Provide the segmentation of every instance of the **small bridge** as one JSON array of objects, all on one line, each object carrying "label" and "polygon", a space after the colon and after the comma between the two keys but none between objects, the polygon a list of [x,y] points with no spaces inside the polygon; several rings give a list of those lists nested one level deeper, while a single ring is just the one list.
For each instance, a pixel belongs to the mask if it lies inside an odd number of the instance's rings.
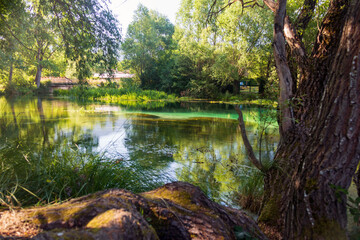
[{"label": "small bridge", "polygon": [[[68,90],[74,87],[74,86],[78,85],[78,80],[74,80],[66,77],[42,77],[41,79],[41,83],[50,87],[50,92],[53,92],[54,89],[63,89]],[[99,85],[102,83],[107,83],[109,79],[110,80],[114,82],[121,82],[121,80],[128,78],[132,78],[136,75],[132,74],[131,74],[127,71],[124,72],[114,71],[112,75],[108,73],[100,74],[94,74],[93,78],[87,80],[89,84],[94,85]]]},{"label": "small bridge", "polygon": [[44,77],[42,78],[41,79],[41,83],[42,83],[50,87],[50,91],[53,92],[53,90],[58,89],[63,89],[68,90],[77,85],[78,85],[78,81],[77,80],[73,80],[65,77]]}]

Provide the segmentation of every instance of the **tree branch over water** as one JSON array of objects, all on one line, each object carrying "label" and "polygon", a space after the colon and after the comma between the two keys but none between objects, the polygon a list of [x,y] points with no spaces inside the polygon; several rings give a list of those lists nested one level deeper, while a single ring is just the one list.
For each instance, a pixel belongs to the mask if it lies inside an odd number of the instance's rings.
[{"label": "tree branch over water", "polygon": [[255,167],[262,171],[264,170],[263,166],[259,160],[257,159],[255,155],[252,147],[248,139],[246,132],[245,124],[243,118],[242,112],[240,108],[237,106],[235,106],[235,109],[239,116],[238,120],[239,122],[239,126],[241,131],[241,135],[247,152],[251,162],[253,163]]}]

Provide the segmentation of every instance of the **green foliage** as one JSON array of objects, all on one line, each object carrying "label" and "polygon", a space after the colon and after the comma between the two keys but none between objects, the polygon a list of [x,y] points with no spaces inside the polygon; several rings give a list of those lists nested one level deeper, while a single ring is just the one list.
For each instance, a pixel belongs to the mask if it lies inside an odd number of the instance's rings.
[{"label": "green foliage", "polygon": [[70,59],[76,63],[76,67],[78,74],[78,79],[82,80],[91,75],[91,68],[96,66],[101,69],[105,70],[109,72],[117,66],[117,60],[119,45],[121,38],[118,26],[118,22],[111,12],[107,7],[106,2],[95,0],[89,0],[85,2],[81,1],[62,0],[57,2],[50,1],[49,6],[52,11],[57,17],[58,27],[65,45],[65,55]]},{"label": "green foliage", "polygon": [[176,29],[175,38],[179,46],[177,50],[176,58],[187,59],[185,67],[174,69],[175,75],[180,76],[184,87],[183,91],[188,91],[190,95],[205,98],[217,98],[220,92],[225,93],[226,91],[238,95],[240,87],[239,82],[248,77],[253,78],[262,77],[267,81],[268,71],[268,56],[271,51],[272,28],[271,23],[272,14],[264,9],[258,8],[242,10],[239,2],[234,3],[232,7],[226,8],[215,16],[209,18],[208,13],[218,11],[229,2],[225,1],[217,1],[212,5],[213,2],[198,0],[184,0],[181,4],[178,20],[179,24]]},{"label": "green foliage", "polygon": [[0,204],[9,207],[35,204],[36,203],[49,203],[55,201],[61,201],[69,198],[83,195],[110,188],[124,188],[136,192],[142,192],[160,186],[160,184],[150,180],[149,176],[144,176],[140,169],[133,169],[128,167],[120,160],[114,160],[105,158],[100,155],[89,153],[82,153],[79,149],[73,148],[66,149],[59,152],[54,149],[45,149],[38,155],[31,153],[27,155],[16,154],[17,158],[8,156],[13,150],[3,146],[1,150],[1,156],[3,160],[0,170]]},{"label": "green foliage", "polygon": [[[116,66],[120,39],[120,35],[117,21],[107,7],[105,2],[101,2],[97,0],[79,1],[62,0],[56,1],[49,0],[33,1],[17,1],[11,4],[6,1],[1,1],[0,8],[5,10],[0,12],[0,45],[1,53],[0,74],[1,80],[6,81],[10,84],[13,80],[17,81],[19,75],[27,74],[26,81],[35,80],[37,87],[40,87],[40,79],[44,68],[44,75],[60,76],[64,75],[68,64],[67,60],[71,60],[75,64],[78,78],[82,80],[92,75],[91,70],[95,68],[104,71],[108,71]],[[17,76],[13,76],[16,72]]]},{"label": "green foliage", "polygon": [[124,54],[124,60],[123,65],[134,70],[138,79],[141,81],[141,87],[149,89],[165,90],[169,92],[171,89],[171,84],[168,80],[172,63],[171,56],[174,45],[172,38],[174,31],[174,27],[166,17],[161,15],[157,12],[147,9],[144,5],[139,5],[137,10],[136,10],[133,22],[129,25],[126,37],[121,47]]},{"label": "green foliage", "polygon": [[342,201],[342,198],[345,194],[348,200],[346,204],[350,213],[352,216],[355,223],[358,223],[360,219],[360,197],[352,198],[354,197],[349,196],[349,194],[348,190],[336,185],[332,184],[330,184],[330,187],[335,190],[335,194],[339,201]]},{"label": "green foliage", "polygon": [[92,87],[86,87],[82,86],[73,88],[69,90],[58,90],[54,92],[55,95],[68,96],[84,100],[97,101],[108,103],[120,103],[124,101],[131,100],[147,101],[154,100],[175,100],[176,98],[175,96],[161,91],[149,90],[143,90],[132,85],[128,88],[124,88],[102,87],[98,88]]},{"label": "green foliage", "polygon": [[26,81],[16,81],[18,82],[13,82],[5,86],[4,93],[7,96],[25,96],[23,95],[31,96],[35,93],[36,87],[32,84]]}]

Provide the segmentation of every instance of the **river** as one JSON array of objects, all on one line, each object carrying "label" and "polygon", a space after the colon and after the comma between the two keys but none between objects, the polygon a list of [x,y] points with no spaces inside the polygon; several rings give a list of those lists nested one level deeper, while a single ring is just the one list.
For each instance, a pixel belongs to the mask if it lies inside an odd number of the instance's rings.
[{"label": "river", "polygon": [[[49,98],[44,99],[34,98],[8,100],[0,97],[0,156],[3,164],[1,171],[13,168],[11,175],[31,175],[31,171],[37,171],[31,163],[41,158],[41,165],[49,165],[54,157],[65,156],[68,149],[86,154],[98,154],[108,161],[121,162],[123,167],[131,170],[136,179],[131,178],[131,183],[124,182],[124,187],[134,191],[133,184],[144,185],[140,190],[146,190],[154,185],[145,186],[148,183],[161,184],[173,181],[187,181],[199,186],[211,198],[220,203],[236,207],[239,191],[243,194],[261,192],[262,183],[256,178],[259,174],[250,164],[245,151],[237,124],[237,115],[232,105],[206,102],[178,102],[174,103],[158,102],[147,103],[129,102],[119,105],[107,105],[96,103],[79,103],[63,99]],[[273,115],[273,111],[253,106],[242,106],[249,139],[257,155],[261,154],[261,162],[271,164],[279,139],[277,125]],[[20,173],[16,168],[25,168]],[[51,178],[51,173],[47,173],[47,178]],[[50,184],[53,179],[45,179]]]}]

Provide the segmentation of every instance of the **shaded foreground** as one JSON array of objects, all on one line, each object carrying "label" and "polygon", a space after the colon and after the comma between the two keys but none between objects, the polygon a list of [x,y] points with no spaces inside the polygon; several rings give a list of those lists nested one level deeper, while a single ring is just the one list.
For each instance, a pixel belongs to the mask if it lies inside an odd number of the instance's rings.
[{"label": "shaded foreground", "polygon": [[209,200],[199,188],[184,182],[175,182],[163,186],[155,190],[137,195],[125,190],[112,189],[99,192],[71,200],[65,203],[15,211],[0,212],[0,237],[8,237],[21,238],[34,237],[34,239],[244,239],[251,236],[260,239],[267,239],[253,220],[241,211],[222,206]]}]

